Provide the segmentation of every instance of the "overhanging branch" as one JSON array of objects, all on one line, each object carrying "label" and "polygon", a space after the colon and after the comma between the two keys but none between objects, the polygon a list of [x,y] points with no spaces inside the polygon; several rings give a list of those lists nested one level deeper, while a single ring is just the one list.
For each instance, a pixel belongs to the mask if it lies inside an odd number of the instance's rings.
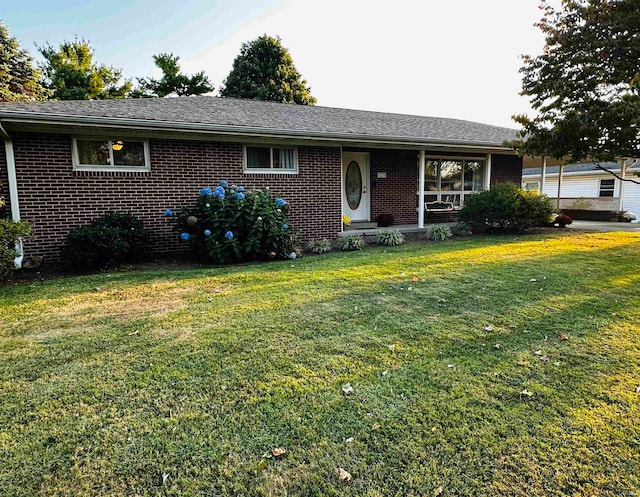
[{"label": "overhanging branch", "polygon": [[[615,172],[605,168],[601,166],[599,162],[594,160],[593,163],[597,168],[606,172],[610,174],[621,181],[627,182],[640,185],[640,180],[636,180],[629,178],[624,178]],[[636,159],[633,165],[628,167],[634,167],[632,166],[636,164],[637,164],[637,159]]]}]

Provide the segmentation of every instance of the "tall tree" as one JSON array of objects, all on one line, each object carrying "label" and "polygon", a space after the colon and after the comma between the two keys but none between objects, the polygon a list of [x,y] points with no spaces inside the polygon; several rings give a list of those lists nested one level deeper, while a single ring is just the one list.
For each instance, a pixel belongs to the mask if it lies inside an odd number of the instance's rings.
[{"label": "tall tree", "polygon": [[296,68],[289,52],[282,44],[279,37],[273,38],[265,34],[255,40],[243,44],[239,55],[234,61],[232,70],[224,82],[220,92],[221,96],[244,98],[310,105],[314,105],[317,101],[311,94],[306,82]]},{"label": "tall tree", "polygon": [[537,25],[546,36],[546,44],[543,54],[536,57],[524,56],[522,95],[530,97],[532,106],[538,113],[537,117],[514,116],[514,120],[523,126],[514,144],[519,153],[564,158],[570,163],[590,159],[597,165],[602,161],[620,158],[636,158],[640,156],[640,0],[562,0],[561,8],[557,11],[542,0],[543,17]]},{"label": "tall tree", "polygon": [[48,92],[40,83],[41,73],[33,64],[33,59],[27,51],[20,48],[19,42],[16,37],[11,37],[7,28],[0,20],[0,101],[29,101],[46,99]]},{"label": "tall tree", "polygon": [[45,83],[53,92],[52,98],[62,100],[111,99],[124,98],[131,90],[131,82],[127,80],[122,81],[122,70],[93,62],[94,52],[87,41],[83,39],[76,39],[72,42],[62,42],[58,48],[48,45],[38,48],[45,60],[42,68],[45,75]]},{"label": "tall tree", "polygon": [[138,78],[139,87],[132,91],[131,97],[164,97],[172,95],[183,96],[199,95],[211,92],[215,89],[204,72],[199,72],[193,75],[189,76],[180,72],[179,57],[171,53],[167,54],[153,55],[154,64],[162,71],[162,76],[159,80],[153,79]]}]

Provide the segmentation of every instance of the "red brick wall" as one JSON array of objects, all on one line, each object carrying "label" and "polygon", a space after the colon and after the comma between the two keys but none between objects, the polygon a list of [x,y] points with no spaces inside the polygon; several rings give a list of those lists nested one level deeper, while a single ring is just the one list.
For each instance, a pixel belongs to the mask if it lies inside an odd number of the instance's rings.
[{"label": "red brick wall", "polygon": [[[370,153],[371,175],[371,219],[375,220],[379,214],[390,213],[394,216],[394,224],[416,224],[418,219],[416,210],[417,204],[417,150],[380,150],[372,149]],[[387,177],[383,179],[377,179],[377,172],[386,172]]]},{"label": "red brick wall", "polygon": [[519,185],[521,184],[522,172],[522,158],[516,155],[496,154],[492,154],[491,165],[491,185],[498,183],[513,182]]},{"label": "red brick wall", "polygon": [[21,218],[34,224],[35,237],[26,244],[26,255],[44,255],[49,261],[59,259],[60,249],[69,230],[84,224],[109,211],[135,214],[152,231],[151,252],[160,253],[185,250],[163,215],[165,209],[191,205],[202,187],[215,187],[221,178],[244,187],[269,187],[290,202],[292,227],[302,232],[304,239],[334,238],[341,229],[341,153],[338,147],[298,147],[299,171],[298,175],[244,174],[242,168],[242,144],[236,143],[150,139],[151,172],[134,173],[74,172],[72,168],[71,136],[51,134],[14,134],[13,139],[17,171]]}]

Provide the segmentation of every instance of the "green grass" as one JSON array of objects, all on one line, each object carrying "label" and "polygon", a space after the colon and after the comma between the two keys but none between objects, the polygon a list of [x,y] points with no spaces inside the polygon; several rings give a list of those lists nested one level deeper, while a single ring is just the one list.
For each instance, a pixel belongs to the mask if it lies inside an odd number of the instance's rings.
[{"label": "green grass", "polygon": [[[294,261],[220,268],[149,268],[18,284],[0,288],[0,496],[330,496],[640,496],[640,317],[640,236],[628,233],[484,238],[308,257]],[[334,471],[338,465],[353,475],[351,483],[340,482]],[[276,446],[288,450],[280,459],[262,457]],[[350,381],[355,394],[342,396],[341,386]]]}]

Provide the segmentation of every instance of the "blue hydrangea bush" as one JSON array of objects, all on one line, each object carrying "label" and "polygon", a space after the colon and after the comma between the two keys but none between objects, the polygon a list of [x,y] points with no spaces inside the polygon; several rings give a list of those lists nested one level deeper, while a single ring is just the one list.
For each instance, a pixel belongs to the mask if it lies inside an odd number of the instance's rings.
[{"label": "blue hydrangea bush", "polygon": [[289,258],[298,251],[298,236],[292,229],[288,216],[289,206],[285,199],[273,195],[268,188],[247,190],[243,186],[228,185],[227,181],[221,180],[219,185],[214,188],[202,188],[193,208],[182,208],[179,214],[167,209],[164,214],[175,221],[180,237],[200,258],[222,264],[249,260],[273,258]]}]

